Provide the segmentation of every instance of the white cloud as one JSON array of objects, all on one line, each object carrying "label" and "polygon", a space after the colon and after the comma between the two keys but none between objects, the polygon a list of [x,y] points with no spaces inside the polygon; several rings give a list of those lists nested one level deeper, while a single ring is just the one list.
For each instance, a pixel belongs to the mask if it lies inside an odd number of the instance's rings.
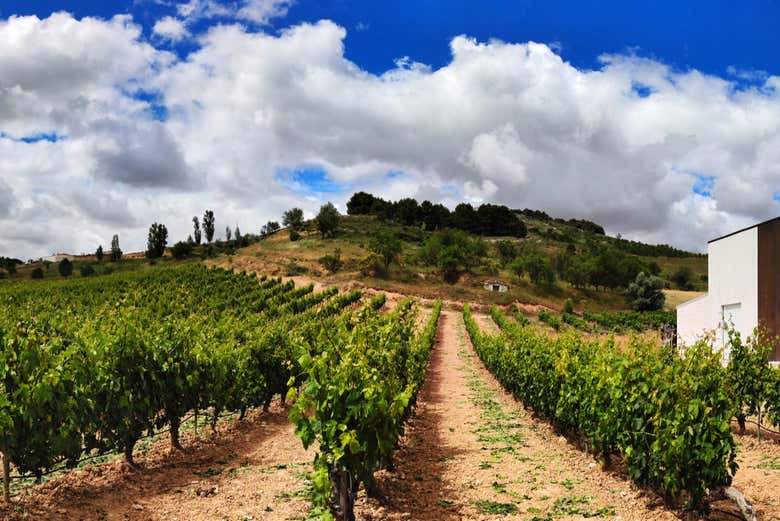
[{"label": "white cloud", "polygon": [[177,42],[185,38],[189,35],[189,32],[181,20],[171,16],[167,16],[157,21],[153,27],[154,34],[173,42]]},{"label": "white cloud", "polygon": [[237,13],[238,17],[263,25],[270,23],[271,19],[285,17],[289,9],[293,2],[292,0],[245,0],[244,4]]},{"label": "white cloud", "polygon": [[229,18],[249,21],[262,25],[268,25],[273,19],[286,17],[289,9],[293,4],[295,0],[241,0],[237,2],[227,3],[214,0],[190,0],[177,5],[177,14],[188,21],[192,21],[205,18]]},{"label": "white cloud", "polygon": [[[46,132],[66,136],[66,140],[28,144],[0,136],[0,227],[18,231],[0,236],[0,255],[39,256],[55,250],[90,251],[118,232],[126,250],[144,247],[145,227],[153,221],[166,223],[174,240],[187,237],[191,217],[213,207],[220,229],[237,224],[247,233],[294,204],[312,212],[329,197],[342,206],[349,193],[300,195],[287,189],[277,172],[303,165],[321,165],[336,183],[394,198],[409,196],[442,200],[451,206],[464,199],[543,209],[556,216],[592,219],[625,236],[701,249],[707,239],[777,213],[780,206],[772,198],[780,189],[780,78],[771,76],[754,88],[736,88],[732,81],[693,70],[679,72],[662,63],[629,55],[603,56],[600,68],[581,71],[562,60],[547,44],[480,42],[461,36],[451,40],[452,61],[438,70],[405,57],[382,75],[368,73],[344,57],[345,29],[329,21],[292,27],[273,35],[236,25],[217,25],[198,37],[199,48],[181,61],[147,43],[128,17],[76,20],[65,13],[42,20],[18,17],[0,23],[0,53],[0,131],[15,138]],[[225,16],[208,0],[193,0],[178,7],[181,18]],[[149,103],[132,95],[138,91],[156,92],[169,117],[155,121]],[[709,197],[691,193],[698,175],[715,177]],[[250,3],[231,4],[234,15]]]}]

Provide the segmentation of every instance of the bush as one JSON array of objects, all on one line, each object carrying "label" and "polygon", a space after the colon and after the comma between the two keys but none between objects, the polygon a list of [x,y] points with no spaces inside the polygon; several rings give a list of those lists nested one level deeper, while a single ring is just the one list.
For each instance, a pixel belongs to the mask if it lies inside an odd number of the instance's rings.
[{"label": "bush", "polygon": [[64,277],[68,277],[72,275],[73,269],[73,263],[66,258],[59,262],[58,267],[59,274]]},{"label": "bush", "polygon": [[308,272],[308,268],[304,266],[298,264],[294,262],[290,262],[286,268],[286,276],[295,276],[304,274]]},{"label": "bush", "polygon": [[573,309],[573,303],[571,298],[567,298],[564,303],[563,308],[563,313],[566,313],[571,314],[574,312]]},{"label": "bush", "polygon": [[34,279],[43,279],[44,277],[44,273],[42,269],[43,268],[37,267],[32,270],[31,274],[31,278]]},{"label": "bush", "polygon": [[390,264],[398,258],[402,252],[402,246],[401,242],[397,236],[391,232],[387,231],[379,231],[369,242],[369,250],[377,254],[382,257],[385,273],[389,268]]},{"label": "bush", "polygon": [[336,273],[341,269],[342,265],[341,255],[341,251],[338,247],[332,255],[325,255],[319,259],[320,264],[330,273]]},{"label": "bush", "polygon": [[171,253],[174,259],[180,260],[189,257],[192,253],[194,248],[194,244],[187,242],[181,241],[176,243],[175,243],[171,249]]},{"label": "bush", "polygon": [[289,233],[289,237],[290,241],[297,241],[301,239],[301,234],[296,230],[292,228],[290,228]]},{"label": "bush", "polygon": [[561,327],[561,320],[557,317],[543,309],[538,312],[538,317],[541,322],[545,323],[554,329],[554,330],[559,331]]},{"label": "bush", "polygon": [[87,277],[91,276],[95,274],[95,270],[91,264],[83,264],[80,268],[80,275],[83,277]]},{"label": "bush", "polygon": [[372,277],[384,275],[384,263],[383,259],[378,253],[370,252],[358,262],[358,266],[359,270],[363,276],[372,276]]},{"label": "bush", "polygon": [[695,289],[692,282],[693,276],[691,270],[687,267],[681,267],[672,274],[670,280],[677,285],[679,289],[689,291]]}]

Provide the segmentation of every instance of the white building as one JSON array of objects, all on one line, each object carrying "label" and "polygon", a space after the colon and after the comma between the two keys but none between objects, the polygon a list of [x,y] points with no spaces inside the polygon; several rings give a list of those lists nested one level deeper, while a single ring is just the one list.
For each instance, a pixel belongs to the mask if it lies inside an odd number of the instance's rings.
[{"label": "white building", "polygon": [[508,284],[498,280],[488,280],[483,283],[483,288],[490,291],[501,292],[507,292],[509,288]]},{"label": "white building", "polygon": [[[714,335],[716,347],[723,349],[724,361],[729,357],[726,327],[731,323],[744,339],[752,335],[755,328],[761,323],[775,337],[780,331],[780,240],[780,217],[709,241],[708,246],[708,294],[677,306],[677,321],[678,343],[690,345],[705,334]],[[772,360],[780,361],[780,351],[776,345]]]},{"label": "white building", "polygon": [[58,253],[47,257],[43,257],[42,260],[53,263],[58,263],[65,259],[72,261],[76,258],[74,255],[62,253]]}]

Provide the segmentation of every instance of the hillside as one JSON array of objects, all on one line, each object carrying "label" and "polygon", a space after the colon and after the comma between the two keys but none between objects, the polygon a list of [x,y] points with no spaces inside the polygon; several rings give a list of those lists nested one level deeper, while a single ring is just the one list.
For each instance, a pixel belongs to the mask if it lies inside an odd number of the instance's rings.
[{"label": "hillside", "polygon": [[[211,264],[268,274],[304,278],[325,284],[355,283],[380,290],[425,297],[503,305],[517,302],[560,310],[569,298],[577,311],[619,310],[628,308],[626,289],[640,271],[656,275],[665,282],[668,309],[707,290],[706,256],[683,251],[664,245],[649,245],[606,235],[601,225],[582,219],[562,220],[534,210],[515,210],[487,203],[476,208],[461,203],[453,212],[441,205],[407,199],[391,203],[359,191],[347,204],[351,215],[340,216],[336,230],[325,239],[317,230],[316,220],[303,221],[301,211],[296,232],[266,225],[259,235],[245,235],[241,241],[216,242],[206,246],[187,246],[185,254],[174,260],[170,247],[163,258],[150,262],[140,253],[126,253],[119,262],[101,261],[90,255],[74,258],[72,276],[98,276],[120,271],[148,270],[156,266],[207,260]],[[58,265],[43,261],[24,264],[6,258],[0,266],[0,278],[26,280],[33,278],[60,279]],[[486,281],[497,281],[509,287],[507,292],[492,292],[483,288]],[[395,245],[385,252],[388,243]]]},{"label": "hillside", "polygon": [[[535,284],[526,276],[518,278],[499,258],[498,245],[502,242],[513,243],[519,252],[526,250],[538,252],[552,261],[570,248],[583,249],[594,243],[614,246],[618,239],[583,230],[566,222],[548,221],[521,215],[528,232],[526,237],[481,237],[469,233],[471,240],[481,239],[487,248],[478,265],[462,271],[453,283],[444,282],[439,267],[422,259],[425,242],[434,234],[415,226],[406,226],[370,215],[351,215],[342,217],[338,231],[333,238],[322,239],[309,222],[298,241],[291,241],[286,231],[282,230],[248,247],[240,249],[234,255],[218,259],[217,264],[241,270],[253,270],[274,275],[295,276],[317,280],[325,284],[343,284],[353,281],[378,289],[433,298],[440,297],[452,300],[502,304],[518,301],[561,309],[565,300],[571,298],[577,309],[602,310],[619,310],[627,307],[624,290],[619,288],[576,287],[558,278],[554,284]],[[687,256],[648,256],[625,254],[647,265],[654,263],[659,267],[659,274],[669,288],[677,288],[671,280],[674,274],[682,268],[690,271],[693,289],[706,292],[706,256],[691,254]],[[391,264],[385,276],[361,271],[361,264],[368,255],[371,240],[382,232],[389,232],[400,239],[402,251],[398,262]],[[327,271],[320,260],[324,257],[339,252],[342,266],[335,274]],[[506,293],[491,292],[483,288],[484,281],[498,279],[510,287]],[[674,289],[669,303],[670,307],[697,294]]]}]

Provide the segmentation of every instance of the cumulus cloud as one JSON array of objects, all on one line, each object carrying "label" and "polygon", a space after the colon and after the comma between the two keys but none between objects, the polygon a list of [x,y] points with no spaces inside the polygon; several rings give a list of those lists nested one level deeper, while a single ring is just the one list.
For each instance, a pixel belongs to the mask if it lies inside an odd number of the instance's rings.
[{"label": "cumulus cloud", "polygon": [[171,16],[166,16],[155,23],[153,27],[153,32],[160,37],[169,40],[173,42],[177,42],[187,37],[189,33],[183,21]]},{"label": "cumulus cloud", "polygon": [[293,4],[295,0],[244,0],[234,3],[227,3],[214,0],[190,0],[177,5],[177,14],[188,21],[192,21],[207,18],[229,18],[247,20],[262,25],[266,25],[276,18],[281,18],[287,15],[289,9]]},{"label": "cumulus cloud", "polygon": [[[78,20],[61,13],[47,19],[13,18],[0,23],[0,38],[20,44],[0,49],[0,131],[15,138],[48,131],[66,138],[56,142],[24,143],[0,137],[0,175],[13,191],[13,211],[0,214],[0,225],[7,229],[30,218],[33,232],[49,221],[64,229],[78,221],[83,234],[42,233],[35,242],[1,237],[0,248],[40,255],[56,249],[92,250],[99,239],[105,243],[115,231],[128,238],[125,249],[142,248],[148,221],[166,222],[174,239],[187,237],[191,217],[213,207],[221,223],[250,231],[294,204],[311,213],[329,197],[342,207],[351,193],[300,193],[306,186],[291,187],[277,173],[307,166],[322,169],[325,181],[354,190],[366,189],[390,198],[413,196],[455,204],[463,200],[542,209],[556,216],[594,219],[614,234],[702,250],[707,239],[776,214],[780,206],[773,198],[780,190],[780,78],[771,75],[747,87],[726,78],[673,69],[664,63],[631,55],[605,55],[595,70],[580,70],[567,63],[548,45],[534,43],[480,42],[462,35],[450,41],[452,60],[438,70],[404,57],[382,75],[371,74],[345,58],[345,29],[329,21],[293,26],[274,34],[224,22],[197,36],[197,48],[181,60],[153,47],[127,17]],[[242,2],[229,5],[193,0],[177,9],[180,19],[242,16],[258,24],[280,15],[290,2]],[[155,118],[150,99],[150,92],[167,116]],[[709,179],[707,193],[693,193],[702,176]],[[98,194],[98,203],[81,193]]]}]

